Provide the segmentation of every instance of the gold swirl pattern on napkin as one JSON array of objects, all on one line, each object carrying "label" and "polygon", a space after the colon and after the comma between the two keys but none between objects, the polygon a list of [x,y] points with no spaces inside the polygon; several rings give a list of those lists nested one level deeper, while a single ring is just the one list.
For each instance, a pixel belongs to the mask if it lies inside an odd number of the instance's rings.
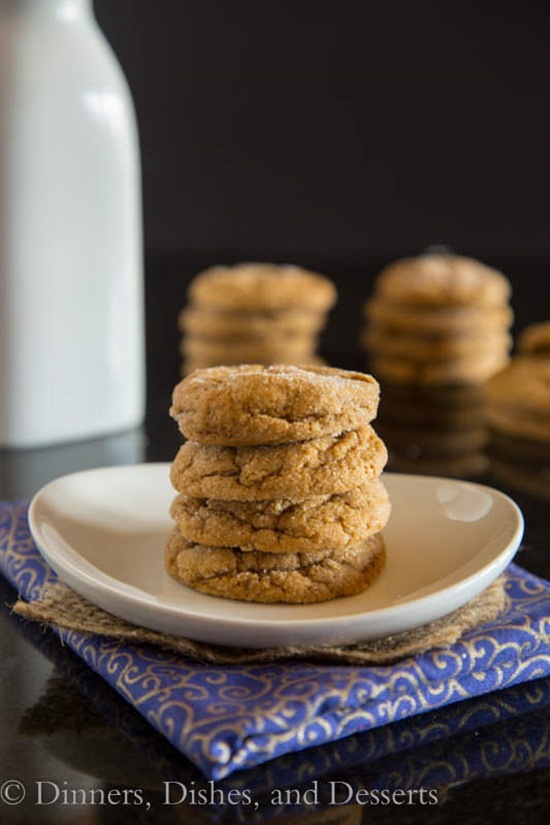
[{"label": "gold swirl pattern on napkin", "polygon": [[[253,665],[201,665],[152,646],[123,643],[74,631],[57,631],[64,642],[208,776],[218,780],[241,768],[248,768],[287,753],[336,740],[360,731],[372,730],[473,697],[550,674],[550,585],[511,564],[507,585],[509,608],[499,619],[467,633],[448,650],[426,652],[392,665],[365,667],[318,664],[300,661]],[[56,579],[36,550],[26,528],[26,505],[7,504],[0,509],[0,568],[26,600],[37,599]]]}]

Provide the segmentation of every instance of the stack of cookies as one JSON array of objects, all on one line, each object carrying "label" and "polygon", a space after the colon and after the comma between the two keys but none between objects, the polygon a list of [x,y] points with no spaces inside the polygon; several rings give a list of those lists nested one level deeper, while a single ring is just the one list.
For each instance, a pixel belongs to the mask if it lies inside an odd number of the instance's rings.
[{"label": "stack of cookies", "polygon": [[370,368],[380,378],[396,382],[415,384],[480,384],[502,369],[507,364],[511,342],[509,331],[513,318],[509,303],[510,285],[505,276],[475,260],[450,254],[427,254],[414,258],[401,260],[385,268],[377,279],[374,296],[365,304],[367,324],[362,336],[362,343],[370,355]]},{"label": "stack of cookies", "polygon": [[386,448],[369,423],[376,417],[380,388],[372,376],[324,367],[268,366],[250,365],[197,370],[177,385],[174,391],[171,412],[186,440],[171,467],[171,481],[178,494],[170,510],[175,526],[167,542],[165,559],[168,572],[180,582],[210,595],[255,602],[311,603],[359,593],[372,583],[385,564],[385,547],[380,533],[390,516],[390,502],[380,476],[387,460]]},{"label": "stack of cookies", "polygon": [[489,381],[485,388],[487,399],[487,416],[492,435],[491,444],[491,472],[500,481],[545,500],[550,500],[550,321],[528,326],[520,335],[517,341],[517,352],[506,369]]},{"label": "stack of cookies", "polygon": [[524,445],[526,452],[530,443],[538,445],[531,451],[540,457],[550,449],[550,322],[529,326],[518,338],[517,353],[505,369],[489,381],[485,388],[487,400],[487,416],[491,428],[495,433],[511,439],[518,439],[522,442],[528,442]]},{"label": "stack of cookies", "polygon": [[258,363],[262,364],[285,363],[315,363],[319,361],[316,355],[320,332],[326,321],[326,315],[336,300],[336,290],[332,282],[324,276],[290,265],[247,263],[231,267],[215,266],[197,275],[190,285],[188,292],[189,305],[179,314],[178,325],[182,333],[181,350],[184,360],[181,374],[186,374],[195,369],[223,364]]}]

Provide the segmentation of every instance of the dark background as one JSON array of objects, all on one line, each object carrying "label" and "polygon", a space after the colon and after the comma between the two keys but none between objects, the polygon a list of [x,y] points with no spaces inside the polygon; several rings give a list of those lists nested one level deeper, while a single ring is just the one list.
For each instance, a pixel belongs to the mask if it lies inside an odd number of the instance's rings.
[{"label": "dark background", "polygon": [[142,149],[146,246],[149,255],[203,253],[215,260],[254,256],[293,259],[309,256],[340,261],[390,258],[440,242],[491,262],[549,258],[550,86],[550,4],[528,0],[479,0],[475,2],[323,0],[94,0],[97,19],[112,45],[130,83],[138,117]]},{"label": "dark background", "polygon": [[96,15],[126,74],[134,99],[140,131],[143,172],[146,261],[148,418],[165,424],[172,386],[181,378],[177,315],[185,302],[188,281],[205,266],[242,260],[289,261],[327,274],[338,287],[338,302],[321,337],[321,353],[334,366],[366,368],[358,340],[363,321],[361,309],[383,264],[439,243],[502,269],[513,283],[514,335],[530,323],[550,318],[550,116],[550,4],[534,0],[400,0],[94,0]]}]

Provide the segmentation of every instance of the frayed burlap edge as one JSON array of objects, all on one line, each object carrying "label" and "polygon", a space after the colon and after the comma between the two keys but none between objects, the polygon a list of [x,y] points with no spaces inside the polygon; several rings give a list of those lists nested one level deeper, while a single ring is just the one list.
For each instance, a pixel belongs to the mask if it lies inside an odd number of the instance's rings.
[{"label": "frayed burlap edge", "polygon": [[288,646],[259,649],[245,649],[214,645],[165,634],[134,625],[99,608],[62,583],[57,583],[49,588],[41,599],[28,603],[19,599],[12,609],[17,615],[51,626],[104,636],[122,641],[149,644],[174,652],[203,663],[220,664],[252,664],[291,658],[305,658],[345,664],[386,664],[434,648],[448,647],[467,631],[494,619],[504,610],[506,602],[505,576],[501,576],[483,592],[462,607],[448,615],[423,626],[378,640],[349,646],[327,645]]}]

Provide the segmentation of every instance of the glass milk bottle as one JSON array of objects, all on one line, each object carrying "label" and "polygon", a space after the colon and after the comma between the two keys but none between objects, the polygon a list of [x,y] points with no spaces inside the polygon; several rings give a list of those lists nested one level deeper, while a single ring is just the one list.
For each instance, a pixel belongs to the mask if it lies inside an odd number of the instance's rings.
[{"label": "glass milk bottle", "polygon": [[91,0],[0,0],[0,447],[33,447],[98,436],[134,427],[142,421],[144,409],[144,336],[142,263],[141,194],[137,132],[131,98],[119,65],[94,19]]}]

